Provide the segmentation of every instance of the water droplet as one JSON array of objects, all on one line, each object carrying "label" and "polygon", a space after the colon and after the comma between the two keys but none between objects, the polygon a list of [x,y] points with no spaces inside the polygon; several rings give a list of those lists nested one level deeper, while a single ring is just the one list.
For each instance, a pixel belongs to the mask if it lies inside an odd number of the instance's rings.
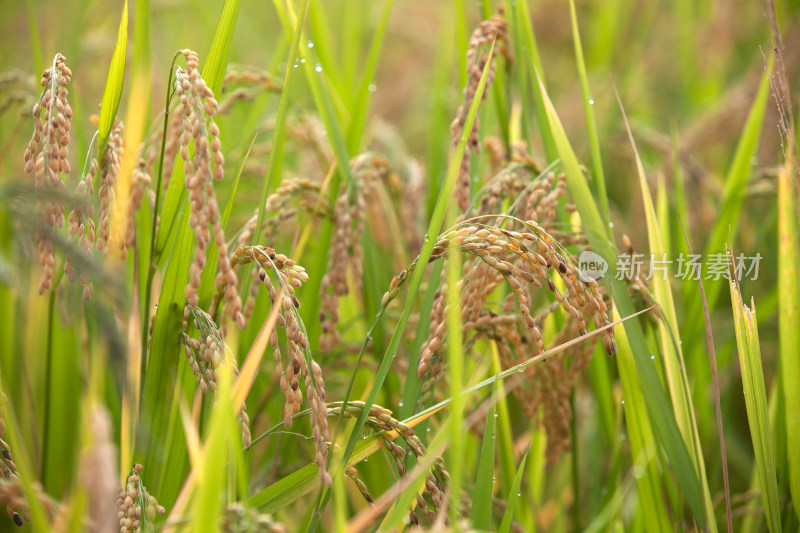
[{"label": "water droplet", "polygon": [[325,129],[324,128],[321,132],[322,135],[325,136],[327,135],[327,130]]},{"label": "water droplet", "polygon": [[613,228],[614,226],[613,222],[609,222],[609,228]]},{"label": "water droplet", "polygon": [[497,418],[499,416],[497,412],[494,413],[494,418]]},{"label": "water droplet", "polygon": [[431,429],[430,427],[426,429],[426,432],[430,433]]},{"label": "water droplet", "polygon": [[304,64],[306,62],[305,58],[301,58],[300,61],[300,63]]},{"label": "water droplet", "polygon": [[312,48],[314,47],[314,43],[311,41],[307,41],[309,42],[307,44],[308,48]]},{"label": "water droplet", "polygon": [[293,66],[293,68],[298,68],[299,64],[298,62],[295,62]]},{"label": "water droplet", "polygon": [[369,93],[375,93],[377,89],[377,88],[376,84],[373,83],[368,86]]},{"label": "water droplet", "polygon": [[594,100],[590,98],[589,100],[589,104],[592,105],[594,105]]},{"label": "water droplet", "polygon": [[654,360],[655,359],[655,355],[651,354],[651,360]]},{"label": "water droplet", "polygon": [[493,476],[493,484],[496,483],[496,477]]},{"label": "water droplet", "polygon": [[521,496],[521,492],[518,492],[517,495],[517,497],[520,497]]},{"label": "water droplet", "polygon": [[399,403],[399,407],[403,407],[404,403],[405,402],[400,401]]},{"label": "water droplet", "polygon": [[322,72],[322,68],[321,64],[317,63],[315,66],[315,71],[318,72]]},{"label": "water droplet", "polygon": [[621,402],[622,406],[623,405],[625,404],[625,400],[623,399]]}]

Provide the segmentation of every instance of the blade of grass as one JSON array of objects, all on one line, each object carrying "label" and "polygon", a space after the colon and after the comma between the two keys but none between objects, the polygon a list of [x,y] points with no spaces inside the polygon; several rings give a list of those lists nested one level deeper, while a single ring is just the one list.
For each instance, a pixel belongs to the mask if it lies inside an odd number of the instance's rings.
[{"label": "blade of grass", "polygon": [[[446,267],[447,287],[447,310],[446,314],[447,336],[447,369],[452,401],[450,409],[450,433],[448,456],[451,464],[460,465],[465,463],[465,455],[466,445],[464,435],[464,411],[466,399],[461,396],[464,378],[463,327],[461,313],[461,294],[459,283],[462,276],[461,257],[453,245]],[[452,524],[458,521],[461,508],[461,487],[464,477],[464,469],[458,468],[453,470],[449,483],[449,513]],[[448,228],[456,221],[455,209],[449,209],[447,213]]]},{"label": "blade of grass", "polygon": [[495,482],[495,476],[496,406],[493,404],[487,413],[480,455],[477,468],[471,516],[472,526],[479,530],[491,530],[492,518],[493,491]]},{"label": "blade of grass", "polygon": [[[669,405],[667,396],[661,384],[653,361],[648,358],[649,351],[640,325],[637,321],[626,321],[625,328],[632,349],[641,388],[655,432],[668,457],[679,484],[694,514],[701,526],[705,526],[705,516],[701,486],[674,416]],[[609,281],[613,297],[621,315],[633,315],[633,305],[621,280],[616,279],[617,254],[607,236],[607,231],[559,118],[540,80],[540,87],[553,135],[574,201],[582,220],[584,231],[593,250],[607,261],[609,268],[606,276]]]},{"label": "blade of grass", "polygon": [[795,208],[796,203],[795,190],[792,180],[791,166],[787,164],[778,173],[779,235],[778,288],[779,296],[779,342],[780,372],[783,385],[787,438],[786,449],[788,454],[790,491],[796,513],[800,516],[800,416],[797,411],[800,404],[800,389],[797,385],[800,381],[800,332],[796,326],[800,321],[800,287],[797,280],[800,275],[800,256],[797,239],[798,232]]},{"label": "blade of grass", "polygon": [[[545,155],[549,162],[559,157],[552,131],[548,124],[548,117],[544,101],[544,82],[538,84],[536,79],[544,74],[532,24],[532,19],[528,10],[528,2],[513,2],[512,7],[512,29],[511,34],[514,40],[516,57],[520,59],[518,69],[520,76],[519,84],[523,100],[529,95],[533,96],[532,106],[523,101],[523,109],[534,108],[539,132],[541,137]],[[533,131],[527,131],[527,135],[532,135]],[[525,60],[530,57],[530,61]]]},{"label": "blade of grass", "polygon": [[371,93],[370,89],[376,72],[382,46],[394,0],[386,0],[368,53],[364,70],[351,102],[352,111],[347,134],[347,147],[350,153],[358,153],[364,131],[366,127],[366,117],[369,106]]},{"label": "blade of grass", "polygon": [[[769,530],[773,533],[781,532],[780,504],[778,498],[778,493],[774,447],[767,406],[767,402],[758,334],[755,306],[752,297],[750,309],[744,304],[738,282],[735,278],[735,264],[731,263],[733,270],[729,280],[729,285],[732,303],[736,336],[747,415],[755,457],[765,515]],[[730,252],[729,258],[734,255]]]},{"label": "blade of grass", "polygon": [[125,0],[116,43],[113,53],[103,94],[99,117],[98,160],[102,159],[106,145],[118,108],[122,92],[124,79],[127,48],[128,2]]},{"label": "blade of grass", "polygon": [[513,519],[513,516],[516,509],[517,501],[520,496],[520,489],[523,475],[525,471],[525,467],[528,455],[528,450],[522,457],[509,493],[507,499],[507,506],[502,521],[498,530],[499,533],[509,533]]},{"label": "blade of grass", "polygon": [[619,349],[616,358],[622,389],[623,398],[622,400],[631,452],[634,474],[637,484],[641,515],[647,517],[649,531],[671,531],[669,514],[666,508],[662,487],[660,482],[661,476],[657,459],[658,449],[656,438],[648,413],[644,396],[638,384],[639,377],[626,330],[620,330],[617,335]]},{"label": "blade of grass", "polygon": [[[731,506],[726,447],[723,426],[720,399],[720,392],[716,357],[711,325],[711,320],[702,279],[698,277],[699,290],[703,307],[706,330],[706,337],[712,374],[713,386],[718,433],[720,441],[721,460],[726,504],[726,519],[729,533],[733,532],[732,525]],[[688,237],[684,229],[684,238],[690,254],[693,253]],[[683,230],[683,225],[681,220],[681,227]]]},{"label": "blade of grass", "polygon": [[594,102],[590,91],[579,30],[574,0],[570,0],[570,17],[575,55],[583,102],[584,112],[589,140],[592,160],[592,174],[596,194],[599,199],[601,208],[601,214],[604,220],[609,221],[610,217],[602,160],[594,108]]},{"label": "blade of grass", "polygon": [[[672,291],[667,276],[654,275],[651,279],[655,298],[660,307],[659,335],[668,387],[676,420],[686,446],[688,450],[703,491],[706,517],[711,532],[717,530],[700,440],[691,399],[691,394],[681,345],[678,341],[680,336]],[[620,96],[615,87],[615,93],[634,154],[644,208],[650,251],[654,259],[667,257],[643,165],[636,146]]]},{"label": "blade of grass", "polygon": [[225,467],[234,468],[234,461],[228,461],[230,451],[239,447],[232,443],[237,439],[235,411],[231,390],[232,368],[228,363],[217,370],[218,387],[209,428],[209,435],[198,462],[192,470],[197,480],[198,490],[192,512],[192,531],[199,533],[214,533],[218,531],[221,514],[221,494],[225,486],[226,472]]}]

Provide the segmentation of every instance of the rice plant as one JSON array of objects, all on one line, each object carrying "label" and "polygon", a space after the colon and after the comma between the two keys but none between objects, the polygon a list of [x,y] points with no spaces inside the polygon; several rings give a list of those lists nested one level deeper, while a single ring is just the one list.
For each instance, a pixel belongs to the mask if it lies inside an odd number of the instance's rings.
[{"label": "rice plant", "polygon": [[800,340],[797,329],[800,277],[800,176],[793,92],[800,71],[796,49],[800,10],[790,2],[461,1],[274,0],[269,3],[124,1],[120,2],[8,2],[0,7],[0,310],[0,504],[0,531],[306,531],[796,531],[800,526]]}]

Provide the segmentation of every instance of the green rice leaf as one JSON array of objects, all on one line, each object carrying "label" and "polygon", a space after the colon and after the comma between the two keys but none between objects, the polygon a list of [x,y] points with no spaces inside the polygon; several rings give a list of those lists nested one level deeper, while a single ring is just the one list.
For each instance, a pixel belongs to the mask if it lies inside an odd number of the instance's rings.
[{"label": "green rice leaf", "polygon": [[514,513],[516,508],[517,502],[520,496],[520,489],[523,475],[525,471],[525,467],[528,456],[528,452],[526,451],[521,460],[518,469],[517,469],[511,489],[507,498],[507,506],[500,526],[498,530],[499,533],[507,533],[510,531]]},{"label": "green rice leaf", "polygon": [[125,0],[116,43],[109,68],[108,75],[102,99],[99,118],[98,159],[102,157],[118,109],[124,83],[127,46],[128,2]]},{"label": "green rice leaf", "polygon": [[797,199],[792,177],[791,166],[787,165],[779,171],[778,178],[779,259],[778,263],[779,303],[779,340],[780,374],[783,381],[783,387],[787,440],[786,447],[788,458],[790,492],[794,505],[795,512],[800,518],[800,387],[797,386],[800,381],[800,330],[796,327],[800,321],[800,290],[798,279],[800,275],[800,254],[798,250],[798,242],[797,213],[795,209]]},{"label": "green rice leaf", "polygon": [[496,406],[492,404],[487,413],[479,461],[477,470],[471,515],[472,524],[475,529],[487,531],[491,529],[494,487],[495,483],[495,455]]},{"label": "green rice leaf", "polygon": [[639,378],[631,347],[625,330],[620,330],[617,335],[618,351],[616,358],[623,394],[622,405],[625,416],[628,439],[630,443],[634,474],[636,480],[642,516],[647,517],[648,531],[656,531],[667,532],[672,530],[662,488],[658,462],[658,447],[642,390],[638,383]]},{"label": "green rice leaf", "polygon": [[777,533],[782,530],[778,494],[775,453],[768,410],[757,325],[755,306],[753,298],[749,308],[744,304],[738,283],[732,275],[729,282],[735,325],[736,339],[738,350],[747,416],[754,452],[765,516],[770,532]]}]

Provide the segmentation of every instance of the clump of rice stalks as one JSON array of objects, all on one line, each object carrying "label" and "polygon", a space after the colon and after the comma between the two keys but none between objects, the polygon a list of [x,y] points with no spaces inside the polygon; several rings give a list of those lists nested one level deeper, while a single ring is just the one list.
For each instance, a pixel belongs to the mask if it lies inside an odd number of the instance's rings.
[{"label": "clump of rice stalks", "polygon": [[[377,405],[373,405],[366,420],[366,427],[381,434],[385,448],[394,459],[397,475],[401,478],[407,475],[407,471],[405,458],[410,453],[418,462],[425,453],[425,447],[412,428],[392,417],[392,411]],[[426,478],[425,486],[422,493],[417,495],[417,508],[433,523],[440,517],[440,513],[446,512],[449,474],[445,469],[443,459],[438,457]],[[345,418],[358,418],[364,407],[364,402],[354,401],[347,404],[345,409],[338,405],[330,410],[331,415],[341,415]],[[358,483],[356,475],[348,470],[347,475],[354,480],[367,501],[371,504],[371,498],[363,482]],[[416,511],[412,509],[409,513],[409,520],[412,525],[419,525],[419,520]],[[405,448],[397,443],[395,438],[390,435],[395,431],[406,444]],[[441,517],[447,522],[447,517],[444,513]]]},{"label": "clump of rice stalks", "polygon": [[[275,231],[282,224],[296,217],[299,211],[306,211],[318,216],[329,217],[332,211],[327,197],[321,194],[321,185],[306,178],[296,177],[283,180],[277,190],[266,199],[264,210],[263,233],[266,241],[271,242],[275,237]],[[253,236],[257,222],[258,210],[256,209],[252,217],[246,222],[238,239],[240,245],[245,246],[249,243]],[[293,207],[292,202],[296,202],[297,207]]]},{"label": "clump of rice stalks", "polygon": [[[330,440],[328,429],[324,382],[320,366],[312,359],[306,331],[297,311],[300,303],[295,294],[295,288],[301,287],[308,279],[305,269],[283,254],[276,253],[273,249],[261,246],[239,247],[232,257],[232,263],[236,266],[254,262],[257,267],[254,271],[254,282],[250,291],[255,296],[261,283],[268,291],[271,306],[281,306],[276,326],[285,328],[288,349],[287,364],[284,365],[276,329],[271,332],[270,345],[273,350],[273,357],[280,386],[285,398],[284,409],[284,426],[291,427],[293,415],[299,412],[303,397],[299,381],[300,376],[305,380],[306,392],[311,404],[311,422],[316,451],[316,460],[322,481],[330,486],[332,480],[326,470],[327,444]],[[267,272],[274,272],[278,279],[279,293]]]},{"label": "clump of rice stalks", "polygon": [[157,515],[165,515],[165,507],[159,505],[155,497],[148,492],[141,479],[142,465],[136,462],[127,478],[126,488],[118,490],[117,504],[120,533],[133,533],[142,530],[145,523],[153,524]]},{"label": "clump of rice stalks", "polygon": [[33,106],[34,132],[24,155],[25,165],[24,169],[27,174],[34,174],[36,190],[40,197],[37,208],[40,217],[41,227],[37,230],[36,237],[43,272],[39,287],[40,294],[52,288],[55,268],[54,243],[49,233],[64,226],[63,206],[52,193],[63,191],[65,186],[61,178],[61,172],[69,173],[68,150],[72,114],[72,110],[67,99],[68,91],[67,87],[73,74],[65,63],[66,58],[60,54],[56,54],[51,67],[42,72],[41,85],[44,89],[38,102]]},{"label": "clump of rice stalks", "polygon": [[[490,69],[486,83],[487,87],[494,80],[496,67],[494,60],[497,55],[501,54],[510,60],[512,55],[506,45],[508,38],[508,23],[503,17],[503,7],[500,12],[488,20],[482,21],[472,34],[470,38],[467,54],[467,65],[468,79],[464,92],[464,102],[458,109],[456,117],[450,127],[453,146],[457,147],[462,134],[468,113],[473,101],[486,63],[490,62]],[[458,181],[454,192],[459,208],[463,211],[469,207],[470,165],[469,161],[471,152],[479,153],[480,147],[480,141],[478,136],[479,122],[476,116],[466,147],[459,172]],[[493,50],[491,58],[486,47],[494,42],[498,43]],[[487,91],[483,91],[482,100],[486,99]]]},{"label": "clump of rice stalks", "polygon": [[[0,505],[5,505],[7,513],[16,525],[21,527],[25,521],[31,522],[31,517],[29,507],[29,502],[25,494],[25,488],[19,478],[17,476],[10,478],[4,478],[0,479]],[[42,506],[48,519],[52,519],[60,514],[62,509],[58,502],[49,497],[44,491],[40,484],[37,482],[33,484],[33,490],[36,498]]]},{"label": "clump of rice stalks", "polygon": [[340,340],[337,331],[339,299],[349,293],[348,274],[349,269],[356,294],[360,293],[361,289],[363,254],[361,247],[361,237],[364,231],[364,223],[366,211],[366,197],[375,183],[388,175],[388,163],[384,158],[371,154],[363,154],[352,160],[353,179],[349,187],[343,184],[335,206],[334,217],[335,228],[331,246],[328,253],[328,269],[322,280],[320,291],[322,303],[320,314],[321,330],[320,347],[327,351]]},{"label": "clump of rice stalks", "polygon": [[35,96],[38,92],[36,81],[34,77],[20,70],[15,69],[10,71],[0,74],[0,117],[9,110],[16,109],[20,118],[27,114],[27,110],[30,110],[34,104]]},{"label": "clump of rice stalks", "polygon": [[126,224],[122,236],[122,243],[121,252],[124,258],[126,254],[126,249],[135,246],[136,242],[136,225],[135,216],[145,196],[152,192],[149,188],[152,180],[150,170],[147,165],[147,159],[143,156],[144,150],[138,159],[132,174],[132,178],[130,194],[125,209],[125,218]]},{"label": "clump of rice stalks", "polygon": [[[210,316],[198,307],[188,306],[187,310],[194,319],[194,324],[200,335],[199,339],[189,337],[185,332],[181,333],[185,351],[198,385],[204,393],[210,392],[215,395],[217,388],[217,371],[222,365],[231,364],[235,375],[239,373],[234,359],[230,354],[223,338]],[[243,402],[239,412],[240,429],[244,446],[249,446],[251,441],[250,420],[246,410],[246,406]]]},{"label": "clump of rice stalks", "polygon": [[[487,297],[500,280],[505,280],[518,302],[523,321],[533,339],[534,355],[546,351],[540,330],[531,314],[530,299],[526,287],[532,285],[537,288],[546,285],[564,311],[577,322],[580,334],[585,334],[587,330],[586,319],[593,317],[599,327],[609,324],[605,305],[597,283],[585,277],[562,253],[569,256],[560,244],[532,220],[522,223],[530,231],[519,232],[482,224],[468,225],[464,223],[438,240],[433,250],[432,259],[445,257],[452,248],[476,257],[480,260],[469,267],[479,276],[491,271],[491,281],[482,294],[463,290],[462,317],[476,319]],[[445,333],[444,317],[438,316],[446,311],[446,305],[442,304],[433,308],[430,335],[423,348],[418,370],[420,376],[425,375],[440,347]],[[603,342],[609,355],[617,352],[611,329],[603,331]],[[562,293],[548,274],[552,271],[557,271],[566,289],[566,293]],[[394,287],[408,273],[402,273],[391,283]],[[437,297],[445,302],[446,286]],[[465,289],[463,279],[460,286]]]},{"label": "clump of rice stalks", "polygon": [[115,188],[119,172],[120,164],[123,154],[123,131],[124,127],[121,122],[116,122],[109,136],[107,146],[100,162],[100,180],[101,184],[98,193],[100,200],[100,206],[98,216],[98,233],[95,247],[107,254],[109,248],[119,247],[120,243],[110,242],[111,236],[111,227],[112,212],[115,207]]},{"label": "clump of rice stalks", "polygon": [[[6,429],[5,420],[5,411],[8,401],[4,393],[0,392],[0,505],[5,505],[7,514],[17,526],[22,526],[24,522],[31,520],[28,500],[25,493],[25,489],[17,471],[9,445],[3,438]],[[47,495],[39,483],[35,482],[32,486],[35,493],[35,498],[39,501],[50,520],[59,513],[60,507],[58,503]]]},{"label": "clump of rice stalks", "polygon": [[[185,184],[188,191],[191,210],[189,222],[194,232],[196,243],[194,259],[190,267],[189,280],[186,291],[188,306],[197,306],[202,273],[205,266],[208,245],[211,241],[210,226],[219,252],[219,270],[216,284],[225,286],[224,299],[226,312],[235,323],[244,328],[244,318],[241,312],[242,304],[237,291],[237,277],[230,264],[218,207],[211,179],[221,180],[224,174],[223,169],[224,159],[219,138],[219,129],[212,119],[218,106],[212,91],[197,71],[198,55],[189,49],[181,52],[186,59],[188,69],[177,68],[175,87],[180,100],[183,119],[183,128],[180,140],[180,154],[185,163]],[[190,157],[190,145],[193,141],[193,156]]]},{"label": "clump of rice stalks", "polygon": [[[96,226],[94,220],[94,207],[92,203],[93,189],[93,181],[98,169],[97,161],[92,157],[89,168],[77,185],[77,201],[69,215],[69,233],[72,238],[78,238],[79,249],[87,256],[91,255],[96,236]],[[69,252],[65,259],[64,270],[70,282],[74,283],[78,278],[83,288],[83,299],[88,302],[92,297],[93,287],[87,272],[79,272],[73,262],[72,256]]]},{"label": "clump of rice stalks", "polygon": [[222,97],[217,110],[218,115],[226,113],[230,110],[234,103],[251,101],[265,92],[281,92],[282,87],[267,71],[249,68],[231,68],[226,72],[222,89]]},{"label": "clump of rice stalks", "polygon": [[17,479],[18,477],[16,466],[13,459],[9,445],[3,438],[6,429],[4,417],[3,416],[5,408],[8,402],[7,398],[4,393],[0,392],[0,478]]}]

